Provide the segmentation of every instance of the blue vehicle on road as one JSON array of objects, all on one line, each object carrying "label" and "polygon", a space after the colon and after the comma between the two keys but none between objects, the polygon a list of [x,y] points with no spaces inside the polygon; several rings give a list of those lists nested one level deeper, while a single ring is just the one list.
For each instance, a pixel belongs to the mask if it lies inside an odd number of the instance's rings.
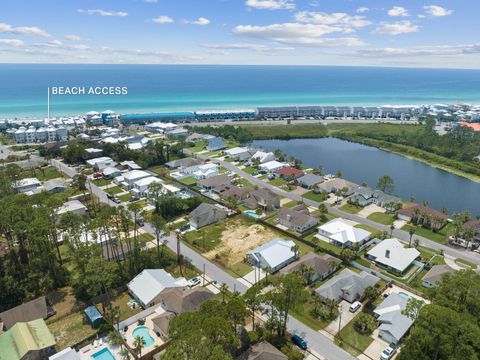
[{"label": "blue vehicle on road", "polygon": [[298,335],[293,335],[291,339],[293,343],[299,347],[303,350],[307,350],[308,346],[306,340],[305,340],[301,337]]}]

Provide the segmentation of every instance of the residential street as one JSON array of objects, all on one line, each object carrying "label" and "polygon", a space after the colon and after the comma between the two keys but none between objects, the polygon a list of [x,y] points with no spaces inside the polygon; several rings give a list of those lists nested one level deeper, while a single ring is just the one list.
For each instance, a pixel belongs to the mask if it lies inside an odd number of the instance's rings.
[{"label": "residential street", "polygon": [[[296,201],[302,201],[307,205],[318,208],[320,203],[304,198],[301,195],[285,191],[274,186],[243,171],[231,163],[200,154],[194,154],[199,158],[203,160],[208,159],[224,167],[249,181],[252,184],[262,188],[267,188],[280,195]],[[419,239],[421,245],[437,250],[443,250],[446,255],[457,258],[462,258],[480,266],[480,255],[473,252],[451,247],[437,243],[421,236],[416,235],[413,237]],[[390,226],[380,224],[370,220],[361,217],[355,214],[352,214],[326,204],[329,211],[333,214],[349,220],[369,226],[378,230],[390,233]],[[392,235],[404,243],[408,243],[410,237],[408,232],[399,229],[395,229]],[[191,154],[193,153],[185,149],[185,152]]]}]

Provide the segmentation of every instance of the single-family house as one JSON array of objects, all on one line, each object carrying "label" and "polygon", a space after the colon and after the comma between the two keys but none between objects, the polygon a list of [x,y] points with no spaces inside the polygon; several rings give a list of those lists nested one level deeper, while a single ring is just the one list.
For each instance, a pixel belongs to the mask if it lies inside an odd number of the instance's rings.
[{"label": "single-family house", "polygon": [[45,181],[43,185],[43,187],[47,192],[54,193],[58,193],[66,191],[67,187],[67,184],[65,180],[60,178],[56,178],[58,179],[53,179]]},{"label": "single-family house", "polygon": [[142,167],[133,161],[122,161],[119,166],[116,166],[124,170],[130,170],[128,171],[137,170],[141,170],[142,168]]},{"label": "single-family house", "polygon": [[172,288],[187,288],[187,281],[184,277],[175,278],[163,269],[145,269],[128,283],[127,286],[130,293],[139,303],[142,307],[146,308],[161,303],[161,295],[163,291]]},{"label": "single-family house", "polygon": [[227,210],[218,206],[206,203],[202,203],[190,213],[189,218],[189,223],[191,227],[195,229],[199,229],[210,224],[212,224],[222,220],[226,218],[228,214]]},{"label": "single-family house", "polygon": [[118,164],[117,163],[109,157],[98,157],[100,158],[95,158],[87,160],[86,163],[90,166],[99,171],[101,171],[106,168],[109,167],[114,167]]},{"label": "single-family house", "polygon": [[49,356],[54,354],[56,342],[54,337],[43,319],[37,319],[27,322],[20,322],[16,324],[6,332],[0,334],[0,360],[46,360]]},{"label": "single-family house", "polygon": [[400,342],[413,324],[413,320],[408,316],[403,314],[402,312],[406,307],[409,299],[396,293],[391,293],[374,311],[374,315],[380,324],[379,329],[379,338],[390,344],[396,344]]},{"label": "single-family house", "polygon": [[244,147],[237,147],[230,149],[226,150],[223,152],[226,158],[234,159],[235,160],[240,161],[244,161],[250,158],[252,155],[251,151],[248,148]]},{"label": "single-family house", "polygon": [[280,270],[281,273],[286,274],[296,272],[304,276],[309,278],[305,279],[310,283],[320,280],[324,280],[337,269],[341,263],[339,259],[327,254],[321,256],[313,252],[304,256]]},{"label": "single-family house", "polygon": [[223,174],[211,177],[201,180],[197,182],[197,186],[207,191],[213,190],[218,187],[224,185],[229,185],[231,182],[231,178],[227,175]]},{"label": "single-family house", "polygon": [[328,242],[342,248],[354,246],[355,244],[361,245],[370,239],[371,233],[363,229],[352,226],[345,220],[341,218],[336,218],[318,227],[318,234],[315,236],[320,239]]},{"label": "single-family house", "polygon": [[166,163],[165,166],[170,169],[186,168],[200,165],[202,162],[200,160],[189,157],[185,158],[183,158],[171,161]]},{"label": "single-family house", "polygon": [[163,184],[162,180],[158,178],[153,176],[148,176],[150,177],[145,177],[133,183],[133,187],[131,190],[132,195],[137,198],[141,198],[146,196],[149,188],[151,184]]},{"label": "single-family house", "polygon": [[247,207],[251,209],[255,209],[259,208],[265,211],[269,211],[280,208],[280,198],[277,194],[272,191],[268,189],[262,188],[263,189],[250,190],[249,195],[242,203]]},{"label": "single-family house", "polygon": [[62,215],[66,213],[72,213],[81,216],[81,215],[85,215],[88,209],[85,205],[78,200],[71,200],[66,202],[61,206],[62,207],[57,208],[56,213],[61,216]]},{"label": "single-family house", "polygon": [[288,360],[288,357],[275,347],[265,340],[261,340],[263,341],[257,343],[253,345],[249,348],[242,354],[235,358],[235,360]]},{"label": "single-family house", "polygon": [[[204,179],[212,177],[219,175],[218,169],[218,165],[213,163],[208,163],[197,166],[195,171],[193,171],[190,175],[197,179],[198,180]],[[185,169],[180,172],[185,173],[186,173],[187,169]]]},{"label": "single-family house", "polygon": [[275,174],[281,178],[289,181],[294,180],[304,175],[303,171],[290,166],[286,166],[275,171]]},{"label": "single-family house", "polygon": [[11,328],[18,323],[23,323],[38,319],[46,319],[50,316],[54,315],[55,313],[54,309],[49,305],[45,295],[0,313],[0,324],[3,323],[3,328],[4,329],[0,328],[0,332],[3,330],[7,330]]},{"label": "single-family house", "polygon": [[318,224],[319,219],[310,215],[308,208],[304,204],[299,204],[292,208],[283,208],[279,211],[277,219],[278,223],[292,230],[297,232],[302,233],[310,229]]},{"label": "single-family house", "polygon": [[405,248],[401,242],[394,238],[383,240],[366,253],[366,257],[375,262],[376,265],[398,275],[403,274],[421,253],[416,248]]},{"label": "single-family house", "polygon": [[89,158],[99,157],[103,152],[103,150],[99,148],[86,148],[85,151],[87,155],[88,159]]},{"label": "single-family house", "polygon": [[13,186],[15,190],[21,193],[25,193],[30,191],[34,191],[41,187],[42,185],[40,181],[36,178],[23,178],[25,179],[21,179],[14,182]]},{"label": "single-family house", "polygon": [[295,243],[290,240],[285,240],[281,238],[277,238],[247,253],[246,256],[247,261],[254,266],[267,270],[274,273],[296,260],[298,258],[298,254],[295,250]]},{"label": "single-family house", "polygon": [[187,129],[183,128],[178,128],[167,132],[167,136],[174,139],[182,137],[187,137],[189,133],[189,132]]},{"label": "single-family house", "polygon": [[358,187],[354,192],[354,193],[350,199],[352,203],[363,207],[368,205],[373,204],[377,205],[390,211],[392,211],[401,206],[402,200],[398,197],[391,195],[387,194],[380,190],[377,190],[366,187]]},{"label": "single-family house", "polygon": [[357,300],[362,299],[365,289],[370,286],[374,286],[379,282],[379,278],[364,271],[358,273],[348,269],[344,269],[338,274],[323,284],[315,290],[316,295],[319,296],[322,301],[333,300],[338,302],[342,300],[342,299],[352,303]]},{"label": "single-family house", "polygon": [[126,188],[128,190],[132,189],[134,187],[134,183],[144,178],[150,177],[153,176],[149,173],[145,171],[141,170],[133,170],[123,174],[123,178],[124,178],[123,184]]},{"label": "single-family house", "polygon": [[471,229],[471,231],[473,231],[474,238],[473,239],[474,242],[480,242],[480,220],[471,220],[467,222],[466,221],[463,225],[463,228],[464,232]]},{"label": "single-family house", "polygon": [[122,175],[122,171],[120,170],[116,167],[108,167],[102,170],[102,172],[103,176],[108,179],[112,179],[114,178]]},{"label": "single-family house", "polygon": [[442,280],[445,275],[446,274],[450,273],[454,273],[455,271],[454,269],[447,265],[434,265],[425,275],[422,280],[422,286],[426,287],[427,288],[432,288],[438,285]]},{"label": "single-family house", "polygon": [[251,157],[250,161],[253,163],[257,162],[258,164],[262,164],[273,161],[276,159],[274,154],[275,153],[271,152],[258,151],[254,153],[255,154]]},{"label": "single-family house", "polygon": [[410,222],[420,223],[426,226],[431,226],[432,230],[433,229],[439,230],[445,225],[448,218],[448,215],[423,205],[412,203],[397,211],[397,215],[398,219]]},{"label": "single-family house", "polygon": [[216,192],[220,195],[222,199],[227,200],[234,198],[238,201],[240,202],[248,198],[249,194],[249,190],[245,188],[243,188],[233,185],[226,185],[224,186],[220,186],[215,189],[215,193]]},{"label": "single-family house", "polygon": [[208,142],[206,146],[206,150],[210,152],[219,150],[224,149],[227,147],[222,138],[218,137],[212,137],[214,138],[210,138],[207,140]]},{"label": "single-family house", "polygon": [[313,189],[315,186],[324,182],[324,178],[321,176],[314,174],[309,173],[311,174],[306,174],[298,178],[297,181],[298,185],[306,189]]},{"label": "single-family house", "polygon": [[160,315],[156,316],[151,319],[155,332],[159,334],[161,338],[165,339],[166,340],[168,338],[168,334],[170,321],[174,319],[176,316],[175,314],[167,311],[163,311]]},{"label": "single-family house", "polygon": [[270,173],[274,173],[278,170],[284,167],[287,167],[288,165],[284,163],[275,160],[271,160],[273,161],[266,162],[259,165],[259,169],[262,171],[264,171]]},{"label": "single-family house", "polygon": [[340,178],[334,178],[321,183],[316,185],[316,191],[330,193],[335,193],[339,190],[344,196],[348,196],[352,194],[359,186],[359,185],[344,179]]}]

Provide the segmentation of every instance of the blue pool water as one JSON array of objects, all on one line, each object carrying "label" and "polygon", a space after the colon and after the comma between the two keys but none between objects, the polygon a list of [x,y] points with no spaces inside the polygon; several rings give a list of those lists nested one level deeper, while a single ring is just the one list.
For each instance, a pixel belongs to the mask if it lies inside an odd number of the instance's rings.
[{"label": "blue pool water", "polygon": [[262,217],[255,212],[253,211],[245,211],[245,215],[246,214],[256,219],[258,219]]},{"label": "blue pool water", "polygon": [[105,348],[97,352],[90,357],[95,360],[116,360],[115,358],[108,348]]},{"label": "blue pool water", "polygon": [[408,294],[403,292],[399,292],[398,295],[408,300],[412,297]]},{"label": "blue pool water", "polygon": [[154,340],[149,333],[149,329],[145,326],[140,326],[133,330],[133,334],[134,338],[138,336],[142,337],[144,339],[145,343],[144,347],[148,347],[153,345],[155,341]]}]

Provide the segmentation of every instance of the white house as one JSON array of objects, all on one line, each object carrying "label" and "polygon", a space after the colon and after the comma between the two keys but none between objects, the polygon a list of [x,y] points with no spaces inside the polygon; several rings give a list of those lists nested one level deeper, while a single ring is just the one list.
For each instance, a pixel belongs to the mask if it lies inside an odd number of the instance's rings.
[{"label": "white house", "polygon": [[181,174],[185,176],[192,176],[199,180],[208,178],[213,176],[217,176],[219,174],[218,171],[218,165],[213,163],[207,163],[205,164],[197,165],[186,168],[181,170]]},{"label": "white house", "polygon": [[135,182],[136,182],[144,178],[150,177],[152,175],[151,174],[145,171],[141,170],[133,170],[123,174],[124,180],[123,184],[128,190],[133,188]]},{"label": "white house", "polygon": [[295,243],[290,240],[285,240],[281,238],[277,238],[247,253],[247,260],[253,265],[260,268],[267,269],[273,273],[276,272],[294,261],[298,258],[298,253],[294,252]]},{"label": "white house", "polygon": [[19,192],[24,193],[26,192],[35,190],[41,186],[41,182],[36,178],[26,178],[15,181],[13,185],[15,189]]},{"label": "white house", "polygon": [[182,277],[178,278],[174,278],[171,274],[162,269],[145,269],[127,284],[129,291],[134,298],[145,308],[161,303],[161,295],[164,290],[174,288],[184,288],[188,285],[186,279]]},{"label": "white house", "polygon": [[174,130],[179,127],[178,126],[178,125],[172,123],[154,122],[155,123],[146,124],[145,126],[145,130],[150,132],[154,132],[165,133]]},{"label": "white house", "polygon": [[236,148],[229,149],[224,151],[224,156],[235,160],[242,161],[246,160],[251,157],[251,154],[248,148],[242,147],[234,147]]},{"label": "white house", "polygon": [[276,160],[275,159],[275,156],[273,152],[269,152],[257,151],[251,158],[252,163],[254,159],[258,159],[259,163],[261,164]]},{"label": "white house", "polygon": [[134,196],[138,198],[140,198],[146,196],[148,190],[150,185],[154,183],[163,184],[162,180],[158,178],[153,176],[149,176],[141,179],[135,182],[131,191]]},{"label": "white house", "polygon": [[288,166],[287,164],[279,162],[275,160],[274,160],[259,165],[259,169],[265,171],[269,173],[273,173],[280,169]]},{"label": "white house", "polygon": [[122,172],[118,169],[115,167],[108,167],[102,170],[102,172],[103,176],[107,178],[112,179],[114,178],[122,175]]},{"label": "white house", "polygon": [[118,164],[109,157],[98,157],[100,158],[95,158],[87,160],[86,163],[90,166],[100,171],[108,167],[114,167]]},{"label": "white house", "polygon": [[72,200],[64,203],[61,207],[57,208],[56,212],[58,215],[62,215],[66,213],[73,213],[77,215],[82,215],[86,214],[87,210],[87,207],[79,201],[77,200]]},{"label": "white house", "polygon": [[377,244],[374,248],[367,252],[367,257],[381,267],[398,274],[403,274],[417,257],[420,255],[420,252],[414,248],[406,248],[396,239],[392,238],[390,239],[386,239]]},{"label": "white house", "polygon": [[371,237],[371,233],[363,229],[354,227],[341,218],[336,218],[318,227],[318,233],[316,236],[321,240],[326,241],[335,245],[343,248],[352,246],[356,244],[362,245],[364,243]]}]

